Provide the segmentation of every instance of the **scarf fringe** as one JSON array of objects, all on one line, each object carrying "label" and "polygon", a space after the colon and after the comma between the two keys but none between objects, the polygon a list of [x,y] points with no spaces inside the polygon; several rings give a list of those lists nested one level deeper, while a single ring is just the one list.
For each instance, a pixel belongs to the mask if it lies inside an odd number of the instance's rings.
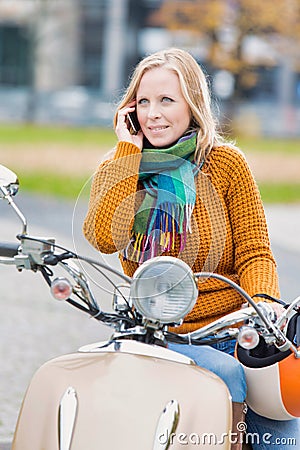
[{"label": "scarf fringe", "polygon": [[185,247],[187,238],[187,232],[192,233],[191,224],[191,219],[194,206],[190,204],[184,205],[165,203],[153,211],[151,223],[152,224],[150,234],[136,233],[133,231],[131,241],[123,252],[123,258],[137,262],[140,264],[146,260],[160,255],[164,252],[168,252],[175,249],[175,243],[178,235],[179,239],[179,252],[182,252]]}]

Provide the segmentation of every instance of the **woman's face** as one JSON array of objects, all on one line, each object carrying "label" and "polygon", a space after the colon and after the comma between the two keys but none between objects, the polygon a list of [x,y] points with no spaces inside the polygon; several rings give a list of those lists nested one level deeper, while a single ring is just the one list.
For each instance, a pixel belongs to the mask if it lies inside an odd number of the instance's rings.
[{"label": "woman's face", "polygon": [[175,142],[182,136],[189,126],[191,118],[191,114],[189,106],[182,94],[178,75],[172,70],[161,67],[149,70],[142,76],[140,84],[137,91],[137,102],[136,106],[138,118],[143,134],[152,145],[156,147],[165,147]]}]

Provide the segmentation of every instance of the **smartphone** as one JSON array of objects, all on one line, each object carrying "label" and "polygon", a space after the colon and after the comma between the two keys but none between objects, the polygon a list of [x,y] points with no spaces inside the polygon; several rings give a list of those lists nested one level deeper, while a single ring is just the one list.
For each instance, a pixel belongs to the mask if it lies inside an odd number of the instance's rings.
[{"label": "smartphone", "polygon": [[130,130],[133,134],[137,134],[138,132],[141,128],[139,123],[138,120],[136,111],[130,113],[129,112],[127,116],[130,127],[131,130]]}]

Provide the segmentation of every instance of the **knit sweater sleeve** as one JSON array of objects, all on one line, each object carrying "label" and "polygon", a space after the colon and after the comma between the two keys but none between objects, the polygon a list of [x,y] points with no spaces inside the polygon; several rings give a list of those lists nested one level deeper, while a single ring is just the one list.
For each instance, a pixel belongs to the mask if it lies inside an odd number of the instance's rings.
[{"label": "knit sweater sleeve", "polygon": [[[259,191],[249,167],[241,151],[232,149],[228,152],[228,162],[230,169],[230,179],[227,194],[227,203],[233,235],[235,252],[235,270],[239,277],[241,286],[252,296],[259,293],[267,294],[275,297],[279,297],[279,291],[278,278],[275,261],[271,250],[266,220],[262,202]],[[231,152],[235,153],[234,158],[229,157]]]},{"label": "knit sweater sleeve", "polygon": [[141,154],[140,149],[134,145],[127,142],[119,142],[114,156],[112,160],[107,161],[100,165],[93,179],[91,190],[88,210],[83,227],[83,232],[86,238],[95,248],[104,253],[112,253],[122,250],[128,243],[133,222],[135,202],[136,195]]}]

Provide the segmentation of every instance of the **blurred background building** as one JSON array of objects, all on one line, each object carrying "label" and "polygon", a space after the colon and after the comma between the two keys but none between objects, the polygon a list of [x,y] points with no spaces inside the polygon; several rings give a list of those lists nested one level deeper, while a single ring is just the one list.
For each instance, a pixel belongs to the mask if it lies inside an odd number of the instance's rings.
[{"label": "blurred background building", "polygon": [[[135,64],[146,54],[168,46],[176,45],[189,50],[209,73],[214,97],[218,100],[221,118],[228,115],[236,127],[240,126],[250,133],[300,136],[300,85],[299,44],[297,55],[288,53],[273,44],[278,38],[278,34],[268,28],[262,37],[261,31],[266,25],[261,25],[258,33],[252,30],[245,33],[240,41],[239,62],[246,63],[242,78],[237,76],[236,65],[216,64],[211,51],[217,41],[223,56],[229,54],[237,39],[237,29],[232,25],[236,10],[243,6],[243,0],[219,0],[231,13],[204,36],[198,36],[189,21],[188,6],[198,6],[196,26],[201,28],[201,17],[205,20],[205,10],[213,17],[209,6],[219,2],[200,1],[128,0],[0,0],[0,121],[17,121],[82,125],[110,125],[115,103],[119,98]],[[300,9],[299,0],[284,0],[288,5]],[[176,4],[185,9],[175,13],[171,8]],[[241,78],[245,83],[238,83]]]}]

